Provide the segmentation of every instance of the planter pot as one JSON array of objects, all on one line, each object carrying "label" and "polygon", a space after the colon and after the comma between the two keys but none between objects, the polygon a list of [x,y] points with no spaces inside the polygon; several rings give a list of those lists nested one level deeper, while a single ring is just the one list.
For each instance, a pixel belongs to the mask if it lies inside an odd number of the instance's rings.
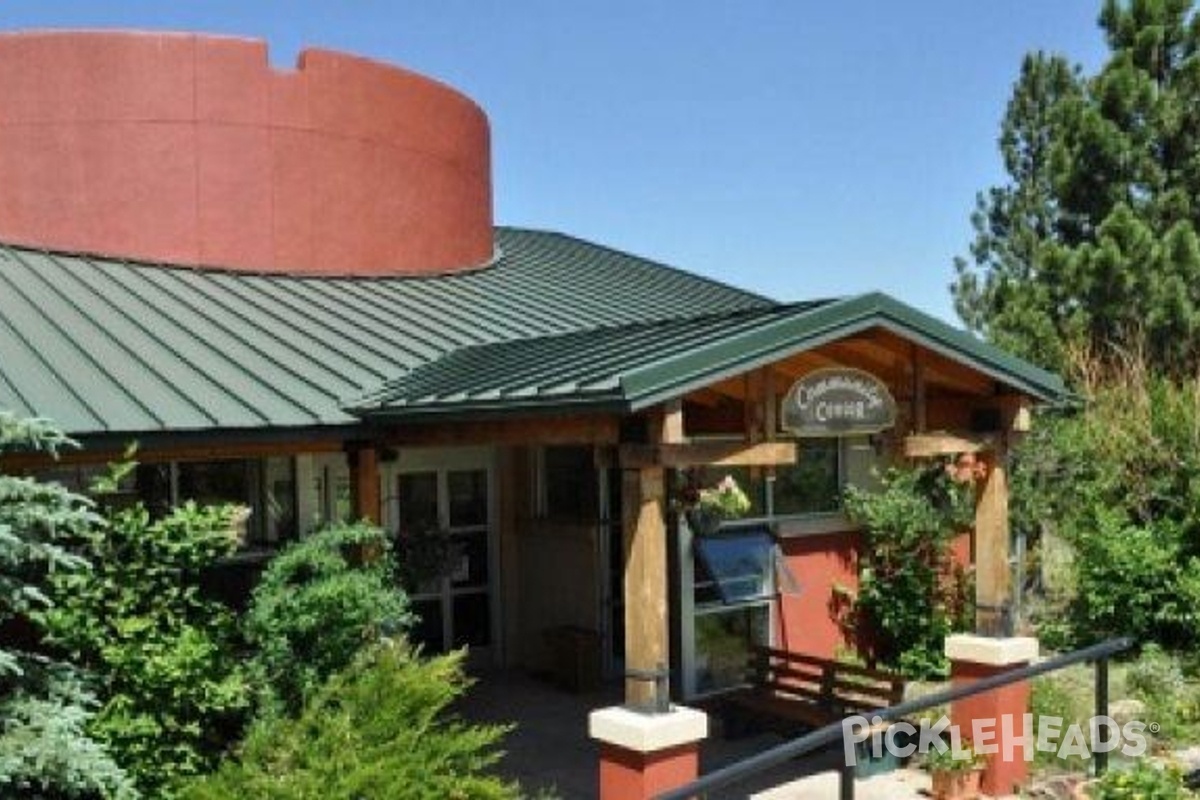
[{"label": "planter pot", "polygon": [[936,770],[931,773],[932,783],[932,797],[936,800],[971,800],[980,797],[982,770],[976,769],[967,771],[959,770],[954,771]]}]

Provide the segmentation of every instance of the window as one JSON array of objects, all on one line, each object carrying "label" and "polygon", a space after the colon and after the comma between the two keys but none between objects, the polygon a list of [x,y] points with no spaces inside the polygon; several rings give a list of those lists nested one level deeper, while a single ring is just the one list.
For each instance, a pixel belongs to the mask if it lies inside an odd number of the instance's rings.
[{"label": "window", "polygon": [[878,456],[869,438],[865,436],[802,439],[797,441],[797,458],[794,464],[775,467],[773,480],[767,480],[767,471],[761,468],[741,467],[723,468],[713,467],[699,468],[696,478],[700,486],[714,486],[726,475],[733,476],[752,502],[749,518],[767,517],[769,507],[771,516],[799,516],[837,513],[842,507],[842,495],[846,486],[870,487],[876,483],[874,469],[878,462]]},{"label": "window", "polygon": [[294,459],[289,457],[274,457],[263,460],[263,504],[266,541],[272,543],[291,540],[298,535],[298,528],[295,467]]},{"label": "window", "polygon": [[263,544],[265,539],[261,505],[259,501],[261,489],[261,465],[259,461],[225,460],[224,461],[182,462],[177,465],[177,481],[176,506],[190,500],[202,505],[234,504],[247,507],[251,510],[250,516],[241,522],[240,539],[247,544]]},{"label": "window", "polygon": [[770,642],[771,599],[774,593],[775,543],[769,530],[764,524],[693,538],[692,543],[693,553],[692,631],[694,639],[689,694],[704,694],[734,687],[743,683],[752,647]]},{"label": "window", "polygon": [[[234,504],[251,508],[251,516],[242,523],[241,538],[244,543],[253,546],[272,545],[292,539],[297,535],[297,508],[295,460],[290,457],[268,457],[261,460],[237,459],[179,462],[141,463],[123,480],[117,492],[105,496],[104,503],[111,508],[119,508],[141,502],[153,518],[160,518],[170,513],[171,509],[190,500],[202,505]],[[86,466],[82,467],[59,467],[45,473],[48,478],[57,480],[75,491],[87,491],[92,479],[106,471],[103,467]]]},{"label": "window", "polygon": [[834,438],[819,439],[802,439],[797,442],[797,458],[795,464],[777,468],[773,489],[774,511],[776,515],[814,514],[835,512],[841,508],[842,502],[841,494],[843,486],[842,453],[842,440]]},{"label": "window", "polygon": [[741,529],[728,533],[698,537],[694,541],[696,556],[696,604],[700,605],[713,602],[714,597],[726,605],[766,598],[771,592],[774,545],[771,533],[764,527]]},{"label": "window", "polygon": [[596,520],[599,516],[599,486],[592,448],[575,446],[545,447],[542,453],[542,466],[543,508],[545,516],[552,519],[577,521]]},{"label": "window", "polygon": [[702,695],[744,684],[752,647],[769,643],[770,610],[767,604],[762,603],[698,614],[695,619],[694,693]]},{"label": "window", "polygon": [[440,528],[438,501],[438,473],[433,471],[403,474],[398,480],[399,526],[400,531],[406,533],[433,530]]}]

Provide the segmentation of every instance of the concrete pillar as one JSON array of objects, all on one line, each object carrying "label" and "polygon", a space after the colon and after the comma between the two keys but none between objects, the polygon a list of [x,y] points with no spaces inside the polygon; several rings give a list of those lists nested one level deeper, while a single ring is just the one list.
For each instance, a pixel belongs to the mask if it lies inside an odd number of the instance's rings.
[{"label": "concrete pillar", "polygon": [[589,717],[589,735],[600,743],[599,800],[647,800],[667,790],[681,786],[699,777],[699,744],[708,734],[707,715],[694,709],[676,706],[666,713],[646,713],[621,706],[615,706],[593,711]]},{"label": "concrete pillar", "polygon": [[[970,739],[975,750],[981,753],[993,748],[995,752],[986,755],[986,765],[982,777],[982,789],[985,794],[999,796],[1013,794],[1028,780],[1030,764],[1034,756],[1033,725],[1026,716],[1030,711],[1030,685],[1027,680],[952,702],[950,717],[964,739]],[[946,653],[951,662],[951,676],[955,687],[970,683],[1027,665],[1038,657],[1037,639],[1024,637],[992,638],[961,634],[946,637]]]}]

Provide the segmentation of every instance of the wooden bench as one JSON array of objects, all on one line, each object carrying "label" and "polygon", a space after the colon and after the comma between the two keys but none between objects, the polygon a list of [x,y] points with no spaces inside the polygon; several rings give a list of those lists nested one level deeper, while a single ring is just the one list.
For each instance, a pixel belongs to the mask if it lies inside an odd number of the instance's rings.
[{"label": "wooden bench", "polygon": [[735,734],[749,727],[761,727],[763,723],[799,725],[815,728],[835,722],[849,715],[862,714],[902,702],[906,680],[900,675],[836,661],[764,647],[756,647],[752,653],[749,666],[749,687],[727,697],[724,717],[727,730]]}]

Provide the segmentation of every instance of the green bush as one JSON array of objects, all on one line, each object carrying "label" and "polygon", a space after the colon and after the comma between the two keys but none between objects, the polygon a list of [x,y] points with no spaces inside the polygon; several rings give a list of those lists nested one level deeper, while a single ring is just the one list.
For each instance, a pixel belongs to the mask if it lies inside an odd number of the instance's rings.
[{"label": "green bush", "polygon": [[131,779],[114,761],[104,746],[87,735],[86,730],[92,719],[94,703],[78,684],[69,679],[65,681],[52,681],[46,695],[36,696],[22,692],[10,695],[0,702],[0,719],[4,719],[0,742],[0,792],[6,797],[17,796],[31,800],[135,800],[138,796]]},{"label": "green bush", "polygon": [[[1082,731],[1087,729],[1087,722],[1094,713],[1093,700],[1093,673],[1090,666],[1085,668],[1072,668],[1043,675],[1031,681],[1030,710],[1035,720],[1046,717],[1062,718],[1064,730],[1074,723],[1080,725]],[[1086,771],[1089,758],[1080,756],[1067,756],[1067,763],[1058,758],[1057,751],[1036,750],[1034,757],[1039,767],[1044,768],[1079,770]]]},{"label": "green bush", "polygon": [[81,539],[78,550],[95,565],[91,572],[55,573],[51,589],[56,606],[41,616],[51,642],[89,672],[102,705],[88,729],[109,748],[119,764],[131,774],[142,792],[153,798],[170,798],[175,781],[210,770],[243,728],[249,706],[249,690],[237,652],[237,632],[232,614],[221,604],[201,596],[199,582],[202,571],[237,547],[236,533],[231,524],[231,508],[201,508],[189,503],[160,520],[151,520],[145,508],[138,506],[112,513],[107,525]]},{"label": "green bush", "polygon": [[1200,380],[1177,383],[1151,376],[1133,362],[1120,371],[1109,371],[1084,386],[1090,402],[1076,414],[1039,416],[1033,431],[1016,453],[1013,473],[1012,524],[1025,531],[1035,554],[1047,553],[1052,541],[1064,542],[1071,554],[1059,576],[1042,569],[1040,632],[1055,646],[1070,648],[1120,634],[1185,650],[1200,642]]},{"label": "green bush", "polygon": [[264,693],[264,708],[297,714],[306,696],[337,671],[347,666],[364,646],[377,640],[381,633],[400,632],[410,623],[406,598],[398,586],[388,538],[381,529],[364,523],[349,525],[340,524],[315,533],[287,547],[271,561],[253,595],[245,623],[248,637],[256,649],[251,668]]},{"label": "green bush", "polygon": [[1186,674],[1179,658],[1162,650],[1157,644],[1151,644],[1146,647],[1137,660],[1129,664],[1126,674],[1126,688],[1130,694],[1145,704],[1144,718],[1158,724],[1160,728],[1155,734],[1155,739],[1161,742],[1175,742],[1181,745],[1193,744],[1200,733],[1200,684]]},{"label": "green bush", "polygon": [[[94,800],[101,798],[128,800],[137,797],[131,783],[106,748],[87,733],[94,707],[81,688],[74,668],[5,642],[0,642],[0,796],[36,799]],[[0,473],[0,624],[32,617],[52,607],[49,575],[87,575],[91,564],[68,550],[68,544],[103,524],[90,501],[57,485]],[[55,426],[43,420],[20,419],[0,411],[0,456],[16,451],[40,452],[55,456],[61,448],[75,446]]]},{"label": "green bush", "polygon": [[194,781],[183,793],[185,800],[358,800],[365,797],[374,800],[500,800],[517,797],[517,787],[486,773],[502,755],[498,749],[505,727],[468,725],[448,715],[446,709],[468,686],[461,668],[461,653],[423,661],[402,644],[385,641],[362,652],[351,665],[314,690],[298,718],[268,717],[252,733],[239,760],[229,760],[214,774]]},{"label": "green bush", "polygon": [[863,626],[877,660],[913,678],[943,677],[949,669],[944,654],[945,635],[971,625],[970,582],[954,564],[949,551],[952,538],[973,520],[973,493],[971,483],[957,481],[951,476],[952,468],[941,462],[920,467],[888,470],[878,490],[847,489],[845,505],[849,517],[864,528],[865,540],[857,592],[845,592],[851,599],[853,624]]},{"label": "green bush", "polygon": [[1197,796],[1187,789],[1181,772],[1173,766],[1161,766],[1146,760],[1139,760],[1127,769],[1113,770],[1088,789],[1088,796],[1094,800],[1141,800],[1145,798],[1156,800],[1186,800]]}]

